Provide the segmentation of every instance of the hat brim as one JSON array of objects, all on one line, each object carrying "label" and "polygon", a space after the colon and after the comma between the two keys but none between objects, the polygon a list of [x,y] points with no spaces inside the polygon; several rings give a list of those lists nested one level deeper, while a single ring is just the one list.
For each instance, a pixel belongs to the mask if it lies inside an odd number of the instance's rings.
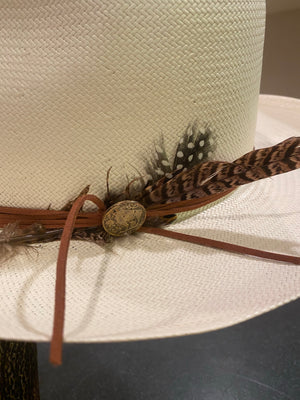
[{"label": "hat brim", "polygon": [[[261,314],[299,297],[300,293],[300,268],[294,265],[235,254],[148,234],[140,233],[116,240],[114,244],[95,249],[95,245],[77,241],[72,242],[69,253],[67,271],[65,342],[95,342],[158,338],[204,332],[229,326]],[[244,186],[217,204],[169,227],[171,230],[225,241],[254,248],[300,256],[300,231],[299,226],[300,204],[300,170],[292,172]],[[53,318],[55,274],[58,243],[48,243],[27,256],[18,256],[0,270],[0,295],[1,299],[0,316],[0,337],[4,339],[35,341],[47,341],[51,338]],[[273,145],[291,136],[296,136],[300,129],[300,100],[275,96],[260,96],[256,140],[256,148]]]}]

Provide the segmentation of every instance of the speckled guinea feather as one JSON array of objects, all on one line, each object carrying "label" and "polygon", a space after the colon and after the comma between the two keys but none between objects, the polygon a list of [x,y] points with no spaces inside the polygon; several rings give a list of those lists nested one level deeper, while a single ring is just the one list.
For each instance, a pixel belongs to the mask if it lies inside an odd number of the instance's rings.
[{"label": "speckled guinea feather", "polygon": [[203,128],[199,127],[196,120],[193,124],[189,124],[181,139],[180,140],[176,150],[173,165],[173,171],[181,171],[192,167],[200,163],[200,162],[204,162],[210,159],[213,153],[214,147],[214,142],[211,129],[207,126]]},{"label": "speckled guinea feather", "polygon": [[151,184],[164,176],[168,176],[169,173],[171,173],[172,169],[170,161],[166,152],[164,141],[164,137],[161,137],[160,141],[155,144],[155,151],[154,155],[150,160],[146,162],[146,168],[145,166],[146,175],[144,181],[144,185],[151,185]]},{"label": "speckled guinea feather", "polygon": [[185,171],[202,162],[208,161],[212,155],[215,147],[211,129],[207,126],[200,128],[196,120],[193,124],[189,124],[179,142],[176,149],[173,162],[171,162],[166,152],[163,140],[163,137],[159,144],[155,146],[155,155],[151,160],[146,163],[146,174],[147,178],[143,192],[148,194],[160,186],[165,184],[168,180],[172,179],[183,171]]}]

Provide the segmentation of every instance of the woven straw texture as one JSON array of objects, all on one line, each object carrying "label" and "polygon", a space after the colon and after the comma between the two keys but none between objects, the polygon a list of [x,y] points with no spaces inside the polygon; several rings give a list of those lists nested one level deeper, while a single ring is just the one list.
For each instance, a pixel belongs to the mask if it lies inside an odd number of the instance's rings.
[{"label": "woven straw texture", "polygon": [[[211,126],[215,130],[217,139],[217,158],[231,160],[253,148],[264,33],[264,1],[237,0],[233,1],[160,1],[156,0],[106,1],[44,1],[13,0],[1,3],[0,69],[1,145],[0,203],[4,205],[59,208],[89,183],[92,193],[103,196],[107,169],[112,166],[111,187],[122,190],[127,177],[142,170],[145,158],[162,132],[170,153],[188,123],[196,119]],[[298,296],[300,291],[300,268],[223,252],[144,234],[119,239],[113,246],[103,248],[80,242],[72,242],[68,264],[65,338],[69,341],[103,341],[168,336],[211,330],[238,322],[273,308]],[[299,189],[296,172],[242,188],[216,206],[174,225],[171,229],[233,242],[243,245],[295,254],[300,238],[295,219],[299,210]],[[40,246],[38,254],[19,257],[0,269],[0,334],[3,339],[49,340],[52,327],[55,271],[58,243]],[[276,100],[272,117],[268,105],[262,104],[260,145],[268,145],[286,137],[294,134],[298,103],[283,102],[281,123],[276,119],[281,107]]]},{"label": "woven straw texture", "polygon": [[[227,253],[169,239],[140,234],[122,239],[109,250],[74,242],[71,247],[68,266],[65,341],[107,341],[140,339],[171,336],[208,331],[231,325],[263,313],[300,296],[300,267]],[[215,238],[267,250],[300,255],[300,233],[298,224],[300,213],[300,170],[241,188],[226,200],[200,214],[175,225],[171,229],[185,233]],[[49,340],[51,334],[53,311],[55,268],[58,244],[49,244],[39,251],[39,255],[30,260],[21,258],[13,265],[3,266],[1,270],[1,337],[32,340]],[[291,135],[295,135],[300,130],[300,100],[263,96],[260,101],[257,131],[257,146],[271,145]]]},{"label": "woven straw texture", "polygon": [[0,68],[1,89],[0,93],[1,109],[0,129],[2,133],[1,154],[1,204],[34,207],[60,207],[86,185],[91,183],[91,193],[104,195],[106,171],[112,165],[111,183],[114,188],[123,189],[125,174],[136,176],[136,170],[143,172],[144,161],[155,142],[163,132],[168,149],[172,151],[188,123],[196,119],[201,123],[209,123],[219,136],[218,156],[231,160],[252,148],[255,125],[264,33],[264,1],[184,1],[132,0],[128,2],[117,0],[87,0],[43,1],[13,0],[1,5]]}]

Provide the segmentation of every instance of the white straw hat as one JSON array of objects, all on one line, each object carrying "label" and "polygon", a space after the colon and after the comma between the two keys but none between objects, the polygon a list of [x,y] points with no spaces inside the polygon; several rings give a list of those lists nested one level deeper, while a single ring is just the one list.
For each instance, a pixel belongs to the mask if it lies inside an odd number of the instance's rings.
[{"label": "white straw hat", "polygon": [[[127,181],[143,173],[146,161],[163,134],[167,151],[171,155],[188,124],[197,120],[200,126],[210,125],[216,141],[214,156],[217,160],[232,161],[256,147],[270,146],[298,133],[300,126],[300,104],[298,100],[269,96],[260,97],[257,127],[257,108],[264,36],[265,2],[242,0],[228,2],[215,0],[182,1],[108,0],[91,2],[85,0],[43,1],[13,0],[1,12],[2,33],[0,38],[1,120],[0,206],[5,206],[59,209],[89,183],[90,192],[104,199],[107,170],[112,167],[108,184],[114,191],[122,191]],[[70,342],[95,342],[155,338],[203,332],[228,326],[253,317],[298,297],[300,293],[300,266],[233,253],[143,233],[116,239],[112,245],[101,246],[81,241],[72,241],[68,255],[65,326],[64,339]],[[254,248],[299,256],[300,231],[299,170],[243,186],[224,199],[204,210],[188,214],[165,229],[224,241]],[[55,276],[59,242],[41,244],[36,254],[20,254],[0,267],[0,337],[4,339],[35,341],[49,341],[52,331]]]}]

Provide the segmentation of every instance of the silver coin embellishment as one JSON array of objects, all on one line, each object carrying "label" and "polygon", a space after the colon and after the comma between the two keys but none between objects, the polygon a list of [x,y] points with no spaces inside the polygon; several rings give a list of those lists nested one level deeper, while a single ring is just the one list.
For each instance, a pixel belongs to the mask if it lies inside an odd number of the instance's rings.
[{"label": "silver coin embellishment", "polygon": [[102,225],[106,232],[113,236],[120,236],[132,233],[138,230],[143,224],[146,218],[146,211],[144,207],[137,201],[125,200],[126,201],[121,201],[111,206],[105,213],[103,218]]}]

